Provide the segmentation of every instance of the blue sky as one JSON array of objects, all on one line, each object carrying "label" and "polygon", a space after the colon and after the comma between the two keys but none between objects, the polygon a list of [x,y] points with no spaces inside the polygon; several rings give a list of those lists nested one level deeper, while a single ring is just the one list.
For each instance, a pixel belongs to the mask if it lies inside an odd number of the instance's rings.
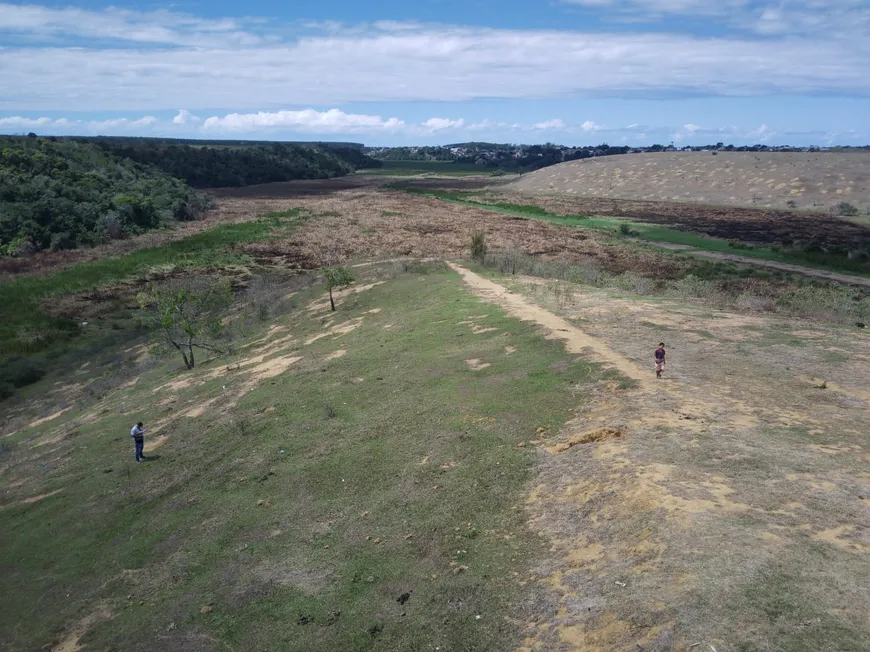
[{"label": "blue sky", "polygon": [[155,135],[176,137],[351,140],[373,145],[432,144],[466,141],[644,144],[665,143],[870,144],[870,2],[863,0],[465,0],[270,2],[182,1],[169,4],[78,2],[6,3],[0,4],[0,133]]}]

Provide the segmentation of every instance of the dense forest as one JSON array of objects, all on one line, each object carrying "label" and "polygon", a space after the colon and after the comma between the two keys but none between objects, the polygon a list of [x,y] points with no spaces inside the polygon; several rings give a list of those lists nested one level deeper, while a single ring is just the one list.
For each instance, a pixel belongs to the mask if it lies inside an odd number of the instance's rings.
[{"label": "dense forest", "polygon": [[130,159],[135,162],[152,165],[196,188],[235,187],[300,179],[317,179],[343,176],[362,167],[379,167],[381,163],[365,155],[360,147],[342,147],[277,143],[262,143],[255,145],[232,146],[222,145],[175,144],[155,139],[125,139],[97,138],[89,141],[113,155]]},{"label": "dense forest", "polygon": [[192,190],[183,182],[155,168],[116,157],[93,144],[35,137],[0,137],[0,255],[17,256],[44,249],[63,249],[96,244],[142,232],[174,220],[189,220],[198,218],[206,207],[208,199]]},{"label": "dense forest", "polygon": [[478,165],[515,172],[523,172],[532,171],[566,161],[595,157],[625,154],[630,151],[630,147],[615,147],[604,144],[596,146],[570,147],[547,143],[540,145],[521,145],[475,142],[468,142],[442,146],[369,148],[366,152],[376,159],[386,161],[436,161]]}]

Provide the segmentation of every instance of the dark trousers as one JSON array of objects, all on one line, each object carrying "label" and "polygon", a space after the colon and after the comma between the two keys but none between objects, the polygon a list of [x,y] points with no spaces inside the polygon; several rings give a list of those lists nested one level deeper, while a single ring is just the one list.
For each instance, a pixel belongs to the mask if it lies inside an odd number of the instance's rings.
[{"label": "dark trousers", "polygon": [[144,437],[134,437],[135,445],[135,457],[137,462],[144,458],[143,450],[144,446]]}]

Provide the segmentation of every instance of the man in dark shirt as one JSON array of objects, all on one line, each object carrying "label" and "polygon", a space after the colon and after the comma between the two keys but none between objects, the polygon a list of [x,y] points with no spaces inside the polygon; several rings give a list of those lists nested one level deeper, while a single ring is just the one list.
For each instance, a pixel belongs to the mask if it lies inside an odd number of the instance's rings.
[{"label": "man in dark shirt", "polygon": [[655,365],[656,377],[660,378],[665,366],[665,360],[666,354],[664,346],[664,343],[660,343],[654,354],[655,360]]}]

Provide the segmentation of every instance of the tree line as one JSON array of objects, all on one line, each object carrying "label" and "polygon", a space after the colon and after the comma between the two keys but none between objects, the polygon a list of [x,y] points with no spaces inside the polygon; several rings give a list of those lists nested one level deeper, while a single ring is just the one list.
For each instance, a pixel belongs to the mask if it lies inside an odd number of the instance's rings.
[{"label": "tree line", "polygon": [[183,182],[155,168],[114,156],[93,144],[32,137],[0,137],[0,255],[18,256],[46,249],[58,250],[98,244],[140,233],[169,222],[197,219],[208,205],[208,198],[196,192]]},{"label": "tree line", "polygon": [[155,139],[106,139],[91,140],[105,152],[143,164],[151,165],[197,188],[240,187],[251,185],[302,179],[321,179],[343,176],[363,167],[380,167],[381,163],[365,155],[360,148],[350,147],[313,146],[282,143],[266,143],[254,145],[202,145],[186,143],[175,144]]}]

